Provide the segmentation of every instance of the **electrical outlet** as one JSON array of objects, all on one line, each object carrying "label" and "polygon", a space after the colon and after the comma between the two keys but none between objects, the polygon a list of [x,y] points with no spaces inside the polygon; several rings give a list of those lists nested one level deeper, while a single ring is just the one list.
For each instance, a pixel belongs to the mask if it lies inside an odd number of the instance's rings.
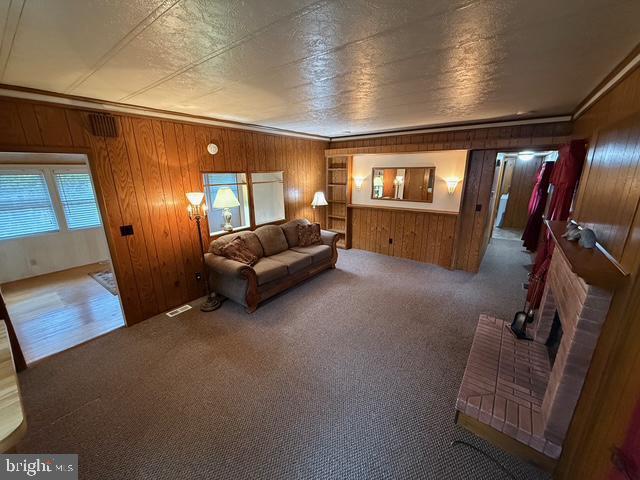
[{"label": "electrical outlet", "polygon": [[389,238],[389,244],[393,244],[393,239],[391,238]]},{"label": "electrical outlet", "polygon": [[197,281],[203,280],[202,279],[202,273],[200,272],[195,272],[195,277]]}]

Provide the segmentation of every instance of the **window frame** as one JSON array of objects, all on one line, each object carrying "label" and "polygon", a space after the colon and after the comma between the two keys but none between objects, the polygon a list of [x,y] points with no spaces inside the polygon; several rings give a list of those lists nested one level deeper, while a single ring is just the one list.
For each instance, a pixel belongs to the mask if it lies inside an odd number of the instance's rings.
[{"label": "window frame", "polygon": [[[55,192],[57,202],[55,202],[54,207],[61,217],[63,222],[65,231],[72,232],[89,230],[103,227],[103,222],[99,204],[98,201],[98,196],[93,183],[93,179],[89,168],[81,166],[64,166],[61,168],[55,165],[51,165],[48,169]],[[93,192],[98,216],[99,224],[97,225],[73,228],[69,226],[62,199],[58,186],[56,174],[72,173],[85,174],[89,175],[90,186]]]},{"label": "window frame", "polygon": [[[38,174],[44,177],[50,200],[58,228],[54,230],[26,235],[21,235],[0,239],[0,242],[13,240],[65,233],[79,232],[94,229],[104,229],[104,224],[102,212],[95,187],[92,173],[89,165],[75,164],[58,164],[36,163],[32,164],[9,163],[5,164],[0,164],[0,172],[4,173],[23,174]],[[55,172],[66,173],[88,173],[94,194],[100,222],[97,226],[78,228],[69,228],[58,189],[55,177]]]},{"label": "window frame", "polygon": [[[260,226],[269,225],[278,225],[286,222],[287,215],[286,200],[286,191],[284,187],[286,183],[285,174],[287,173],[283,170],[243,170],[228,171],[202,170],[200,179],[206,199],[206,186],[211,184],[205,184],[204,177],[208,174],[242,174],[246,175],[246,179],[249,213],[249,225],[236,228],[231,232],[222,231],[220,232],[211,232],[207,221],[210,238],[218,238],[227,234],[253,230]],[[252,174],[267,173],[275,173],[282,172],[283,200],[285,212],[285,218],[280,220],[260,224],[256,226],[255,217],[255,208],[254,204]]]},{"label": "window frame", "polygon": [[11,175],[39,175],[43,178],[48,195],[49,202],[53,216],[56,222],[56,229],[32,233],[24,235],[25,234],[16,235],[4,238],[0,238],[0,242],[13,241],[20,239],[50,235],[60,233],[65,230],[66,224],[60,222],[56,201],[54,201],[54,195],[58,194],[54,184],[52,185],[50,177],[45,170],[36,166],[31,166],[24,168],[17,165],[0,165],[0,173]]}]

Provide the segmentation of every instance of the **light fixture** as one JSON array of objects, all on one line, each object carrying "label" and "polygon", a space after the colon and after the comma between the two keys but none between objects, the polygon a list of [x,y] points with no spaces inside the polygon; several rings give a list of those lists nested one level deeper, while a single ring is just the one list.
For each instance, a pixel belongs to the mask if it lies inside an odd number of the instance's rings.
[{"label": "light fixture", "polygon": [[373,185],[376,187],[382,187],[385,185],[381,176],[376,176],[375,178],[374,176]]},{"label": "light fixture", "polygon": [[460,181],[460,179],[456,177],[452,177],[454,178],[449,178],[445,180],[447,185],[447,189],[449,194],[452,195],[454,194],[458,184]]},{"label": "light fixture", "polygon": [[327,206],[328,204],[323,191],[316,191],[314,195],[311,205],[314,209],[319,206]]},{"label": "light fixture", "polygon": [[217,145],[213,143],[209,143],[207,147],[207,151],[212,155],[214,155],[218,153],[219,149]]},{"label": "light fixture", "polygon": [[356,177],[354,177],[354,183],[357,190],[361,190],[364,181],[364,177],[358,176]]},{"label": "light fixture", "polygon": [[239,202],[232,190],[228,187],[221,187],[217,193],[213,205],[214,208],[223,208],[223,216],[225,223],[222,228],[228,232],[233,231],[233,225],[231,224],[232,214],[229,208],[234,208],[240,206]]},{"label": "light fixture", "polygon": [[398,185],[402,184],[404,180],[404,176],[400,175],[399,175],[395,177],[394,182],[393,180],[394,185]]},{"label": "light fixture", "polygon": [[530,151],[523,151],[518,153],[518,159],[522,160],[523,161],[528,161],[534,158],[535,154],[534,152]]},{"label": "light fixture", "polygon": [[203,201],[205,196],[203,192],[187,192],[186,196],[189,202],[188,212],[190,220],[195,220],[198,234],[199,242],[203,264],[205,282],[207,297],[206,301],[200,306],[200,311],[207,312],[215,310],[221,306],[221,303],[211,291],[209,283],[209,280],[206,263],[204,255],[205,254],[201,227],[201,218],[207,214],[207,208]]}]

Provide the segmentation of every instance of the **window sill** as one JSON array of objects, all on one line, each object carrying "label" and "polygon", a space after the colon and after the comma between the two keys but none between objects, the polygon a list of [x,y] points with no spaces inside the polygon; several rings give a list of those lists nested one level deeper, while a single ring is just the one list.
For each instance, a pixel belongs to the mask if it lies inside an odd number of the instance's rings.
[{"label": "window sill", "polygon": [[218,238],[228,234],[235,233],[242,231],[250,230],[251,227],[247,225],[247,226],[236,227],[231,231],[230,232],[223,230],[214,232],[210,232],[210,238]]}]

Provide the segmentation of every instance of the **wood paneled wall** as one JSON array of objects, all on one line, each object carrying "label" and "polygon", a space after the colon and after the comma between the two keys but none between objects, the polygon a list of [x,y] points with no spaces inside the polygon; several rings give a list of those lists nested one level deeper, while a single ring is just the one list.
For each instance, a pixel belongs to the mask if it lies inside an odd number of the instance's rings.
[{"label": "wood paneled wall", "polygon": [[508,202],[505,212],[504,227],[522,229],[526,226],[528,219],[528,206],[536,179],[536,173],[542,162],[542,157],[535,157],[528,161],[516,159],[511,182]]},{"label": "wood paneled wall", "polygon": [[330,147],[337,154],[351,155],[358,153],[384,153],[392,151],[406,151],[468,149],[510,149],[520,147],[542,147],[560,145],[570,140],[572,129],[572,122],[553,123],[487,128],[480,128],[465,130],[419,134],[409,134],[357,140],[342,141],[338,140],[331,142]]},{"label": "wood paneled wall", "polygon": [[[127,320],[129,325],[203,295],[203,283],[196,280],[196,272],[202,271],[197,235],[194,224],[186,216],[186,191],[202,190],[202,171],[240,171],[281,170],[285,172],[285,206],[287,218],[315,217],[310,205],[314,191],[325,189],[324,156],[325,142],[226,128],[217,128],[187,123],[115,114],[120,135],[116,138],[96,137],[88,133],[86,111],[45,104],[5,98],[0,100],[0,149],[31,151],[82,152],[88,154]],[[120,225],[133,224],[134,236],[120,237]],[[219,146],[219,153],[214,157],[207,153],[206,146],[212,142]],[[209,235],[204,224],[203,235]]]},{"label": "wood paneled wall", "polygon": [[457,218],[457,214],[447,214],[375,207],[352,207],[352,247],[393,256],[412,259],[417,261],[436,264],[447,268],[451,268]]},{"label": "wood paneled wall", "polygon": [[615,294],[595,352],[589,372],[568,434],[556,476],[561,479],[590,478],[596,479],[607,478],[612,467],[611,448],[622,446],[634,407],[640,398],[640,347],[640,237],[639,190],[640,184],[640,69],[636,69],[586,111],[575,123],[576,137],[590,139],[590,145],[577,200],[576,220],[594,227],[601,241],[630,274],[626,285]]}]

